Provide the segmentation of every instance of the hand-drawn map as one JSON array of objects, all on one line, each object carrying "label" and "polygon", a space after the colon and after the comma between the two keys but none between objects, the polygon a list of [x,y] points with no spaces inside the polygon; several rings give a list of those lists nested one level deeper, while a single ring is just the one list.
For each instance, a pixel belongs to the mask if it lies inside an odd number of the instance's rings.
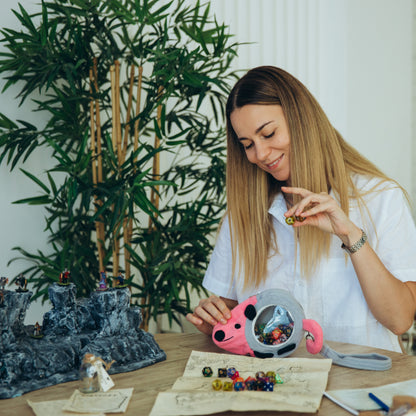
[{"label": "hand-drawn map", "polygon": [[113,390],[105,392],[99,392],[92,394],[83,394],[77,389],[73,394],[64,407],[64,410],[73,412],[96,413],[100,412],[105,413],[116,413],[125,412],[129,403],[133,392],[133,388]]},{"label": "hand-drawn map", "polygon": [[[333,360],[314,358],[271,358],[265,359],[243,356],[192,351],[187,363],[183,376],[178,378],[170,390],[158,394],[150,416],[202,415],[228,411],[288,411],[313,413],[317,411],[327,384],[328,374]],[[249,376],[254,377],[257,371],[273,371],[279,374],[284,384],[275,384],[273,392],[257,391],[214,391],[211,382],[217,378],[217,369],[235,367],[241,376],[245,379]],[[212,377],[204,377],[201,370],[207,366],[211,367],[213,371]]]}]

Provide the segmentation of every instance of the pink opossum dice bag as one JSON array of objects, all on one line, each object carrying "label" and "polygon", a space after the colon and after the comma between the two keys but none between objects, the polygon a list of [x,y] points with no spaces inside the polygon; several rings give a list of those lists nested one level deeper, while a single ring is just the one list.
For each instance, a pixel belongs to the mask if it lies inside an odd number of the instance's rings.
[{"label": "pink opossum dice bag", "polygon": [[306,318],[302,307],[288,291],[280,289],[271,289],[259,293],[238,304],[231,312],[231,317],[226,324],[218,323],[213,329],[212,338],[215,344],[225,350],[237,354],[262,358],[285,357],[294,352],[306,333],[306,347],[308,352],[312,354],[319,353],[328,358],[332,359],[335,364],[347,367],[370,370],[386,370],[391,368],[391,358],[378,354],[342,354],[337,352],[324,343],[324,335],[319,323],[314,320]]}]

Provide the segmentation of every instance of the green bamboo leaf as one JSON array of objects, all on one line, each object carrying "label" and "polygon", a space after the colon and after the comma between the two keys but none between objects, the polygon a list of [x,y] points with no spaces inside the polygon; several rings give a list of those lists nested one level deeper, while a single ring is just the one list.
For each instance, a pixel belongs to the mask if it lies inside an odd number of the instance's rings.
[{"label": "green bamboo leaf", "polygon": [[44,47],[45,47],[48,39],[48,16],[47,9],[45,6],[44,2],[42,0],[42,23],[40,29],[40,44]]},{"label": "green bamboo leaf", "polygon": [[17,129],[17,124],[15,123],[5,115],[2,113],[0,113],[0,128],[3,129],[11,130],[13,129]]},{"label": "green bamboo leaf", "polygon": [[50,203],[51,202],[51,198],[48,196],[37,196],[39,197],[34,197],[21,199],[19,200],[13,201],[13,204],[19,204],[38,205],[46,205]]},{"label": "green bamboo leaf", "polygon": [[50,193],[50,191],[48,187],[37,177],[34,175],[23,169],[20,169],[24,174],[38,185],[48,194]]},{"label": "green bamboo leaf", "polygon": [[154,120],[154,128],[156,136],[161,140],[163,139],[163,134],[157,122],[157,120]]},{"label": "green bamboo leaf", "polygon": [[36,40],[37,36],[37,30],[31,18],[27,12],[23,7],[21,4],[19,4],[20,14],[17,11],[13,10],[12,11],[18,19],[19,19],[23,26],[27,28],[34,37]]},{"label": "green bamboo leaf", "polygon": [[86,3],[85,1],[81,0],[70,0],[71,3],[81,8],[82,9],[87,9],[89,8]]}]

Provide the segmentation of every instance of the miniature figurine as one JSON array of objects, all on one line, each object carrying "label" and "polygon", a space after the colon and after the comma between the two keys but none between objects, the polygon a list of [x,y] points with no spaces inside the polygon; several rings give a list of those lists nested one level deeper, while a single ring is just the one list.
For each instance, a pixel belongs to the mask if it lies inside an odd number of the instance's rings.
[{"label": "miniature figurine", "polygon": [[125,282],[125,278],[124,275],[120,272],[117,278],[116,283],[116,288],[124,288],[128,286],[129,285]]},{"label": "miniature figurine", "polygon": [[100,277],[99,286],[97,289],[99,291],[103,291],[107,290],[107,276],[105,271],[101,271],[100,273]]},{"label": "miniature figurine", "polygon": [[19,275],[16,279],[15,283],[18,287],[16,290],[16,292],[26,292],[28,291],[27,286],[27,279],[22,275],[24,274],[19,274]]},{"label": "miniature figurine", "polygon": [[102,377],[102,373],[107,376],[110,382],[109,385],[114,385],[106,372],[111,366],[115,361],[115,359],[109,363],[107,363],[99,357],[97,357],[90,353],[86,353],[82,361],[80,370],[80,374],[81,384],[80,391],[83,393],[92,393],[96,392],[100,390],[100,382],[99,378]]},{"label": "miniature figurine", "polygon": [[59,280],[59,284],[62,285],[67,285],[69,284],[70,276],[70,272],[66,267],[64,271],[60,273]]},{"label": "miniature figurine", "polygon": [[32,337],[35,338],[42,338],[43,336],[40,324],[37,321],[35,325],[34,325]]},{"label": "miniature figurine", "polygon": [[4,291],[4,289],[6,285],[8,282],[8,278],[6,277],[0,277],[0,290]]}]

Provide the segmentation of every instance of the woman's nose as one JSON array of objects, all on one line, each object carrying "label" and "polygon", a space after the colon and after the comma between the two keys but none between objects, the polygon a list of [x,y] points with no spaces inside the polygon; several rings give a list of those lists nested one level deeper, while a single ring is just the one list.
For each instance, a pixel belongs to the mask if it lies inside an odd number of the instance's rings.
[{"label": "woman's nose", "polygon": [[256,143],[256,157],[258,161],[264,162],[268,157],[270,153],[270,147],[267,143],[263,142],[259,141],[261,142]]}]

